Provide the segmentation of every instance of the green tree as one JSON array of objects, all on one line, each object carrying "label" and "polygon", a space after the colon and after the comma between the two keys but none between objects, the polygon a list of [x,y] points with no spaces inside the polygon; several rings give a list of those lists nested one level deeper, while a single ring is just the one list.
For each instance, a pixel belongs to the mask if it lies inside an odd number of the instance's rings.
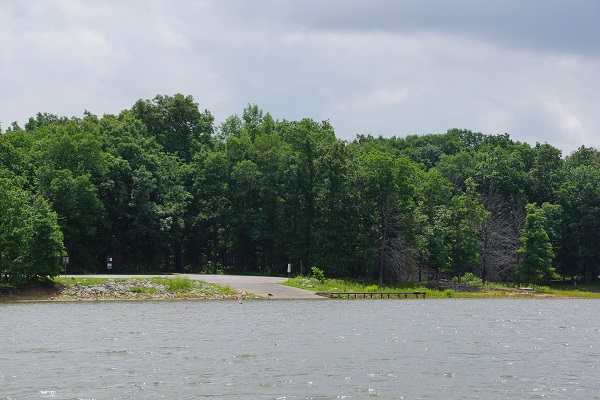
[{"label": "green tree", "polygon": [[47,202],[39,196],[32,196],[9,179],[0,177],[0,279],[15,284],[28,282],[57,276],[62,270],[59,264],[59,258],[63,251],[62,234],[58,226],[56,213],[52,212]]},{"label": "green tree", "polygon": [[224,152],[220,151],[199,153],[195,156],[191,166],[192,172],[195,177],[192,189],[192,220],[187,240],[191,243],[188,251],[190,262],[196,266],[207,263],[211,264],[215,269],[211,272],[217,273],[217,266],[226,264],[227,253],[230,249],[226,230],[228,226],[227,216],[230,214],[231,204],[229,197],[229,191],[231,171],[231,165]]},{"label": "green tree", "polygon": [[104,261],[98,257],[103,255],[102,235],[108,227],[108,220],[103,203],[99,197],[97,187],[92,182],[89,174],[74,176],[70,169],[54,170],[42,168],[38,171],[39,191],[52,202],[54,211],[59,215],[59,223],[64,236],[65,247],[70,257],[70,263],[74,273],[80,273],[86,271],[96,271]]},{"label": "green tree", "polygon": [[398,279],[409,277],[413,271],[416,256],[414,224],[416,169],[415,164],[405,158],[398,158],[388,153],[375,150],[363,154],[360,159],[357,174],[357,182],[361,187],[362,197],[362,215],[364,219],[363,229],[366,234],[364,244],[371,248],[380,286],[386,283],[391,283]]},{"label": "green tree", "polygon": [[563,162],[561,158],[562,154],[560,150],[546,143],[542,144],[537,143],[534,149],[535,153],[535,159],[533,167],[531,171],[532,180],[532,184],[525,187],[525,190],[528,194],[530,201],[540,204],[553,201],[555,190],[558,189],[561,169]]},{"label": "green tree", "polygon": [[452,276],[458,278],[458,282],[460,283],[461,276],[467,272],[473,272],[480,259],[480,253],[479,234],[482,223],[488,215],[482,203],[479,201],[475,183],[469,177],[465,183],[467,188],[465,192],[456,195],[452,198],[448,212],[444,214],[448,220],[442,220],[445,229],[444,230],[448,235],[446,239],[449,250],[450,268],[447,272]]},{"label": "green tree", "polygon": [[189,162],[193,156],[201,147],[210,143],[214,129],[213,124],[214,118],[207,110],[200,112],[192,96],[185,96],[180,93],[173,96],[158,95],[152,100],[140,100],[135,103],[131,110],[134,116],[141,121],[146,127],[148,134],[155,138],[167,153],[175,154],[184,160]]},{"label": "green tree", "polygon": [[420,183],[418,187],[419,193],[419,215],[418,219],[419,227],[418,246],[419,256],[418,260],[419,270],[419,281],[422,281],[423,271],[430,277],[432,272],[438,278],[440,269],[446,270],[449,258],[447,247],[444,243],[444,239],[447,235],[437,230],[445,230],[442,221],[449,220],[444,215],[448,210],[448,206],[453,195],[454,187],[446,178],[444,178],[438,169],[434,167],[419,175]]},{"label": "green tree", "polygon": [[562,222],[563,231],[557,256],[557,262],[563,274],[573,277],[579,276],[583,281],[598,281],[600,273],[600,248],[597,244],[597,234],[600,230],[600,152],[594,149],[582,147],[567,157],[561,172],[561,183],[559,188],[556,192],[557,201],[562,207]]},{"label": "green tree", "polygon": [[30,281],[56,277],[63,271],[63,267],[59,264],[60,256],[64,254],[63,235],[60,229],[57,219],[57,215],[44,198],[37,196],[32,200],[29,210],[26,227],[26,247],[23,256],[23,262],[27,267],[26,279]]},{"label": "green tree", "polygon": [[520,257],[518,272],[520,280],[525,283],[536,283],[545,278],[550,278],[553,271],[552,264],[552,260],[554,256],[548,235],[544,229],[544,218],[543,214],[535,204],[528,204],[526,208],[527,215],[521,238],[521,246],[517,251]]}]

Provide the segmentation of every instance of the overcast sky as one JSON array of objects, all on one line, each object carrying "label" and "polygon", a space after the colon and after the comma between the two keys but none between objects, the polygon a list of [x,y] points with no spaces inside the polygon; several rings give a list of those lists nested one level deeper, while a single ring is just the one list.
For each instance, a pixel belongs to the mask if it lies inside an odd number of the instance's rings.
[{"label": "overcast sky", "polygon": [[203,1],[163,0],[0,0],[0,121],[3,131],[15,120],[21,125],[38,112],[81,117],[85,109],[100,116],[130,108],[136,100],[180,93],[193,96],[200,108],[210,110],[219,125],[229,115],[240,113],[251,102],[278,119],[297,120],[304,118],[330,121],[340,139],[353,140],[357,133],[401,137],[411,134],[443,133],[452,128],[463,128],[488,134],[510,133],[511,138],[531,144],[547,142],[563,150],[564,156],[582,145],[600,147],[600,1],[596,0],[261,0],[207,0]]}]

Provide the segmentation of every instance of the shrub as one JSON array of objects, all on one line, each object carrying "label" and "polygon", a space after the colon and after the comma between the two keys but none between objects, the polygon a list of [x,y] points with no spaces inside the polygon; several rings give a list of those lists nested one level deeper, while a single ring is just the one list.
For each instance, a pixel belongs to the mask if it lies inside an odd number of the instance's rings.
[{"label": "shrub", "polygon": [[322,270],[316,267],[313,267],[311,268],[313,277],[319,281],[319,282],[324,283],[326,278],[325,279],[324,273]]},{"label": "shrub", "polygon": [[452,289],[448,289],[444,291],[444,295],[449,298],[453,298],[455,294],[455,293]]},{"label": "shrub", "polygon": [[479,277],[472,273],[471,272],[467,272],[462,276],[461,281],[462,283],[467,284],[480,284],[483,282],[482,281]]},{"label": "shrub", "polygon": [[[461,284],[482,284],[482,280],[474,274],[470,272],[466,272],[461,278]],[[456,276],[452,278],[452,282],[457,283],[458,283],[458,279]]]}]

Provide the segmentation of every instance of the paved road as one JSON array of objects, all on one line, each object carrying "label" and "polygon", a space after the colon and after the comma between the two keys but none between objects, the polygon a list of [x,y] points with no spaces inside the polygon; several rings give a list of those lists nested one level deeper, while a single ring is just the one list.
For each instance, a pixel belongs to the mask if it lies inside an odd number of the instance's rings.
[{"label": "paved road", "polygon": [[277,299],[323,299],[323,297],[315,295],[312,291],[305,290],[291,287],[280,284],[288,279],[286,278],[275,277],[253,276],[219,275],[182,274],[192,279],[196,279],[221,286],[228,287],[238,290],[262,296],[267,296],[272,293],[272,298]]},{"label": "paved road", "polygon": [[[205,282],[241,291],[267,297],[270,293],[273,299],[323,299],[323,297],[316,295],[310,291],[286,286],[279,283],[286,281],[288,278],[256,276],[224,275],[194,274],[177,274],[195,280],[201,280]],[[119,278],[141,278],[164,277],[171,277],[174,275],[110,275],[90,275],[89,277],[118,279]]]}]

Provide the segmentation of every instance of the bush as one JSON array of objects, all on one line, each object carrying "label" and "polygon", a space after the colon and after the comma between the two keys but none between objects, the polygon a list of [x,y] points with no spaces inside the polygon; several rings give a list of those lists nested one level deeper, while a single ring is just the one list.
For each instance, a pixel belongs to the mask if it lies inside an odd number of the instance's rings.
[{"label": "bush", "polygon": [[[477,276],[470,272],[466,272],[461,278],[461,284],[472,284],[470,285],[477,284],[482,284],[482,280]],[[456,276],[452,278],[452,282],[457,283],[458,283],[458,279]]]},{"label": "bush", "polygon": [[326,279],[322,270],[316,267],[313,267],[311,268],[313,277],[319,281],[319,282],[324,283]]},{"label": "bush", "polygon": [[453,298],[455,294],[455,293],[452,289],[448,289],[444,291],[444,295],[449,298]]},{"label": "bush", "polygon": [[467,284],[482,284],[482,280],[477,276],[471,272],[467,272],[462,276],[461,281],[462,283]]}]

